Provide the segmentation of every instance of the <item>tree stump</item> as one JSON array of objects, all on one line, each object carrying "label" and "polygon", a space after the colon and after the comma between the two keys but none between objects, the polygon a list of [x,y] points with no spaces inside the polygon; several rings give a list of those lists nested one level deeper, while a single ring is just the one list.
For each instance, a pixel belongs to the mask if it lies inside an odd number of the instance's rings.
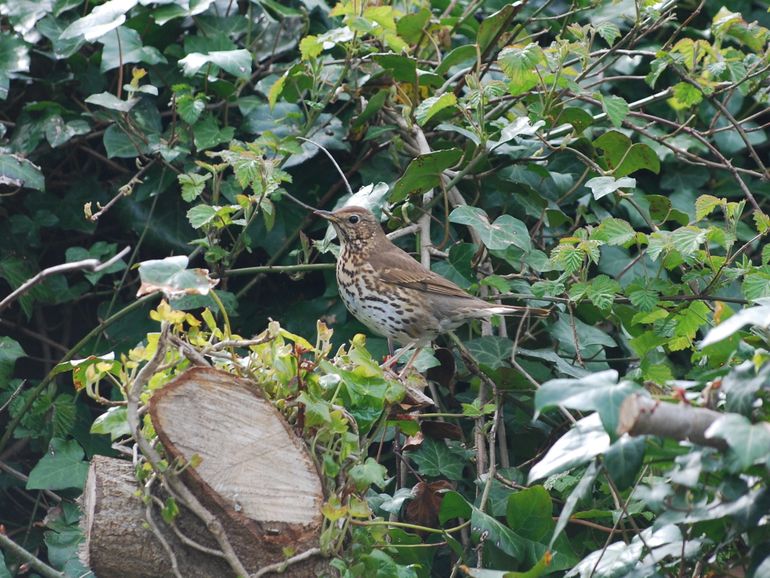
[{"label": "tree stump", "polygon": [[[197,467],[187,466],[180,477],[202,504],[219,519],[239,559],[251,573],[286,559],[286,551],[298,554],[318,546],[322,517],[323,490],[317,470],[302,441],[291,430],[283,417],[251,382],[214,369],[194,367],[155,393],[149,405],[152,422],[171,463],[177,458],[188,464],[196,455],[201,459]],[[174,575],[166,548],[146,525],[146,505],[137,495],[138,487],[132,463],[96,455],[92,462],[84,494],[83,524],[86,537],[82,557],[99,578],[165,577]],[[174,522],[176,530],[162,521],[156,507],[153,519],[178,562],[180,575],[187,577],[233,576],[225,560],[190,546],[190,540],[214,551],[218,548],[213,538],[197,517],[183,507]],[[328,567],[316,556],[289,566],[283,576],[311,577]],[[168,496],[161,492],[157,495],[163,500]]]}]

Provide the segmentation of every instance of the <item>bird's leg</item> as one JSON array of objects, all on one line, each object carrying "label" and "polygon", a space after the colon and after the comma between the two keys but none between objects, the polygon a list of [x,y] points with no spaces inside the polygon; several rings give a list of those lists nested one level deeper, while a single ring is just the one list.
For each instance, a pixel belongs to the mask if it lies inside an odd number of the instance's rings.
[{"label": "bird's leg", "polygon": [[414,352],[406,364],[400,372],[399,371],[398,378],[403,379],[406,375],[407,372],[411,367],[417,358],[422,348],[420,347],[416,347]]},{"label": "bird's leg", "polygon": [[[415,348],[416,342],[410,342],[405,346],[400,349],[397,353],[391,354],[390,358],[386,361],[380,366],[383,370],[389,370],[393,368],[401,357],[413,347]],[[389,341],[389,346],[390,344],[390,338]]]}]

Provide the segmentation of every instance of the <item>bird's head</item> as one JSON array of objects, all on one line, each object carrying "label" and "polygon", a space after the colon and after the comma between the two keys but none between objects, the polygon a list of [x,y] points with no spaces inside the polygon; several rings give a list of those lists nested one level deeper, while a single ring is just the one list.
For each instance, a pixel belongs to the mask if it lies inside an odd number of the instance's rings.
[{"label": "bird's head", "polygon": [[336,231],[341,243],[362,246],[368,246],[380,237],[384,237],[384,233],[379,223],[372,212],[366,208],[355,206],[348,206],[333,212],[318,210],[313,213],[331,222]]}]

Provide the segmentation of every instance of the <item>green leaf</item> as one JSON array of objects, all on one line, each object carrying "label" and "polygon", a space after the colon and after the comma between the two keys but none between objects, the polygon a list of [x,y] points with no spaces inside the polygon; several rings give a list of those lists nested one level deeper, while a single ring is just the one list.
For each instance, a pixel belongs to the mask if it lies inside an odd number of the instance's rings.
[{"label": "green leaf", "polygon": [[603,176],[599,177],[595,177],[586,181],[585,186],[591,189],[593,195],[596,200],[613,193],[622,188],[632,188],[636,187],[636,180],[629,177],[623,177],[618,179],[610,176]]},{"label": "green leaf", "polygon": [[0,153],[0,185],[6,185],[15,188],[23,187],[43,191],[45,190],[45,180],[41,169],[30,161],[14,154]]},{"label": "green leaf", "polygon": [[0,35],[0,100],[6,100],[10,86],[10,80],[19,77],[17,73],[28,72],[30,65],[29,47],[21,38],[4,31]]},{"label": "green leaf", "polygon": [[106,129],[103,136],[103,142],[108,158],[133,158],[147,152],[147,148],[143,140],[136,136],[130,136],[115,124],[113,124]]},{"label": "green leaf", "polygon": [[575,107],[565,107],[559,117],[559,120],[572,125],[575,130],[578,134],[582,133],[586,128],[590,127],[593,123],[593,118],[590,113],[583,109]]},{"label": "green leaf", "polygon": [[106,412],[98,416],[94,421],[90,430],[92,434],[98,434],[109,435],[112,442],[122,437],[130,435],[131,432],[127,417],[127,411],[125,407],[110,407]]},{"label": "green leaf", "polygon": [[159,260],[150,260],[139,263],[139,272],[142,283],[137,295],[139,296],[161,290],[168,298],[174,298],[186,295],[206,295],[219,282],[208,277],[208,271],[204,269],[186,269],[189,259],[185,256],[174,256]]},{"label": "green leaf", "polygon": [[409,43],[413,44],[419,41],[422,36],[425,26],[429,22],[431,15],[430,10],[424,8],[415,13],[408,14],[398,19],[396,26],[396,30],[399,36]]},{"label": "green leaf", "polygon": [[609,245],[624,245],[635,239],[636,232],[628,222],[624,220],[611,217],[602,220],[599,226],[594,232],[590,238],[603,241]]},{"label": "green leaf", "polygon": [[[711,329],[700,344],[701,348],[708,346],[723,340],[729,337],[747,325],[755,326],[765,329],[770,328],[770,304],[764,304],[754,307],[746,308],[735,314]],[[765,282],[770,284],[770,278]]]},{"label": "green leaf", "polygon": [[472,44],[464,44],[453,49],[447,53],[440,64],[435,68],[435,73],[439,75],[445,75],[452,67],[467,63],[476,60],[477,56],[476,46]]},{"label": "green leaf", "polygon": [[442,525],[451,520],[458,518],[462,518],[467,519],[472,514],[472,506],[462,495],[455,491],[448,491],[443,496],[439,512],[439,520]]},{"label": "green leaf", "polygon": [[185,76],[194,76],[203,67],[208,64],[217,66],[237,78],[246,79],[250,77],[252,70],[252,57],[248,50],[242,49],[231,50],[213,51],[204,54],[196,52],[191,53],[178,61],[182,68]]},{"label": "green leaf", "polygon": [[667,101],[674,110],[684,110],[701,103],[703,99],[703,94],[698,88],[689,83],[684,82],[680,82],[673,86],[673,97]]},{"label": "green leaf", "polygon": [[471,518],[471,528],[474,536],[486,535],[485,541],[490,543],[501,550],[508,555],[518,559],[524,555],[525,549],[529,544],[525,539],[518,535],[512,530],[491,516],[483,512],[477,508],[473,507]]},{"label": "green leaf", "polygon": [[585,497],[593,486],[599,471],[595,460],[588,467],[581,478],[580,482],[574,488],[565,502],[554,530],[550,543],[549,548],[552,548],[558,537],[565,527],[572,515],[579,501]]},{"label": "green leaf", "polygon": [[624,119],[626,118],[630,110],[627,102],[622,98],[618,96],[599,95],[603,110],[607,115],[613,125],[617,128],[621,127]]},{"label": "green leaf", "polygon": [[608,309],[613,303],[615,298],[615,294],[619,292],[621,288],[619,283],[605,275],[600,275],[591,280],[588,286],[587,292],[587,296],[596,307],[603,310]]},{"label": "green leaf", "polygon": [[506,513],[506,518],[508,526],[519,535],[536,542],[541,542],[551,531],[554,525],[552,517],[553,513],[553,505],[550,496],[543,486],[537,485],[512,494],[508,498]]},{"label": "green leaf", "polygon": [[111,110],[115,110],[121,112],[127,112],[133,108],[140,100],[137,98],[130,98],[124,101],[107,92],[101,92],[103,93],[93,94],[85,98],[85,102],[103,107]]},{"label": "green leaf", "polygon": [[200,175],[195,173],[184,173],[177,176],[177,178],[182,190],[181,193],[184,200],[188,202],[191,202],[197,198],[203,191],[205,187],[205,183],[211,178],[211,174]]},{"label": "green leaf", "polygon": [[374,485],[381,488],[385,486],[388,474],[387,468],[379,464],[374,458],[368,457],[364,464],[358,464],[349,470],[350,476],[358,491],[363,492],[369,488],[369,486]]},{"label": "green leaf", "polygon": [[671,236],[671,245],[684,257],[688,257],[693,256],[700,247],[706,240],[707,230],[698,228],[693,226],[687,226],[674,230]]},{"label": "green leaf", "polygon": [[600,37],[605,40],[610,48],[621,35],[619,28],[610,20],[601,22],[596,25],[596,30]]},{"label": "green leaf", "polygon": [[523,47],[519,46],[510,46],[503,49],[498,56],[498,62],[502,70],[511,80],[509,88],[512,95],[516,96],[529,90],[539,84],[540,78],[536,72],[538,65],[545,63],[545,57],[541,48],[536,43],[531,43]]},{"label": "green leaf", "polygon": [[[746,361],[737,367],[733,368],[728,375],[723,378],[721,388],[726,397],[725,409],[729,412],[734,412],[750,416],[757,401],[757,394],[764,389],[770,389],[770,364],[766,363],[757,371],[751,361]],[[770,315],[768,315],[768,325],[770,325]]]},{"label": "green leaf", "polygon": [[449,222],[470,226],[475,230],[486,247],[491,250],[506,250],[512,245],[526,251],[531,250],[531,241],[528,230],[523,222],[510,215],[501,215],[492,224],[483,209],[467,205],[462,205],[455,208],[449,216]]},{"label": "green leaf", "polygon": [[457,99],[454,93],[448,92],[440,96],[436,96],[425,99],[417,108],[415,112],[415,118],[420,126],[424,126],[430,119],[441,111],[449,107],[454,107],[457,103]]},{"label": "green leaf", "polygon": [[126,20],[126,13],[137,4],[139,0],[111,0],[97,6],[86,16],[75,21],[66,28],[61,35],[62,39],[74,38],[82,35],[86,41],[93,41],[123,24]]},{"label": "green leaf", "polygon": [[548,407],[559,406],[584,411],[598,411],[607,432],[614,437],[617,429],[620,405],[627,396],[642,389],[631,381],[622,381],[618,383],[618,374],[614,369],[595,373],[579,379],[558,379],[550,380],[542,384],[535,394],[535,411],[539,412]]},{"label": "green leaf", "polygon": [[0,336],[0,391],[6,388],[13,373],[14,367],[17,359],[27,356],[20,344],[12,338],[5,336]]},{"label": "green leaf", "polygon": [[464,468],[467,462],[465,454],[460,450],[453,450],[443,442],[427,438],[418,451],[412,453],[411,457],[417,465],[420,474],[430,477],[441,477],[453,480],[462,480]]},{"label": "green leaf", "polygon": [[193,126],[194,144],[199,151],[209,149],[221,144],[229,142],[233,138],[235,129],[232,126],[220,127],[216,119],[213,115],[209,115],[200,121]]},{"label": "green leaf", "polygon": [[721,438],[726,441],[737,461],[738,471],[746,470],[755,463],[764,462],[767,458],[768,449],[770,445],[770,424],[763,422],[753,425],[745,416],[734,414],[726,414],[713,423],[705,432],[707,438]]},{"label": "green leaf", "polygon": [[755,301],[763,298],[770,297],[770,267],[765,266],[760,269],[748,272],[745,277],[741,288],[744,296],[750,301]]},{"label": "green leaf", "polygon": [[103,44],[102,57],[100,68],[101,72],[106,72],[126,64],[141,62],[151,65],[162,63],[166,63],[166,59],[155,47],[144,47],[139,33],[131,28],[121,26],[101,37],[98,41]]},{"label": "green leaf", "polygon": [[390,202],[397,203],[411,195],[420,194],[440,185],[440,176],[444,170],[453,166],[461,159],[463,152],[458,149],[445,149],[421,155],[411,161],[403,175],[396,183],[390,195]]},{"label": "green leaf", "polygon": [[53,115],[46,120],[45,131],[46,138],[51,146],[55,148],[64,144],[75,136],[86,134],[90,132],[91,128],[86,120],[77,119],[66,123],[60,115]]},{"label": "green leaf", "polygon": [[646,445],[644,436],[634,438],[626,436],[616,440],[613,444],[604,454],[604,463],[608,473],[620,491],[632,486],[643,463]]},{"label": "green leaf", "polygon": [[598,413],[594,413],[580,420],[564,435],[553,444],[543,458],[530,470],[528,478],[529,483],[567,470],[590,461],[596,456],[606,451],[610,446],[610,438],[605,431]]},{"label": "green leaf", "polygon": [[84,451],[75,440],[66,440],[59,438],[52,438],[48,452],[44,455],[30,473],[26,486],[28,490],[42,489],[57,490],[72,488],[83,488],[89,467],[88,462],[83,461]]},{"label": "green leaf", "polygon": [[515,2],[504,6],[498,11],[483,19],[479,26],[476,41],[482,54],[487,51],[495,40],[506,28],[510,24],[513,17],[520,8]]},{"label": "green leaf", "polygon": [[700,195],[695,202],[695,217],[697,221],[701,220],[712,213],[717,207],[722,207],[726,206],[726,199],[721,199],[711,195]]}]

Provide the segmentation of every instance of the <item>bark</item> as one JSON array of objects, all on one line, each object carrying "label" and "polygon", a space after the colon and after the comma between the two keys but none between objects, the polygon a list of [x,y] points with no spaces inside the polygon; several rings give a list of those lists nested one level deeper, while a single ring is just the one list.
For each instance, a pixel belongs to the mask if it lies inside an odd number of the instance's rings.
[{"label": "bark", "polygon": [[[321,528],[323,493],[320,478],[306,448],[278,412],[250,382],[210,368],[192,368],[155,393],[150,404],[150,418],[171,464],[201,458],[197,467],[188,466],[179,476],[202,504],[220,520],[240,560],[250,573],[284,560],[286,548],[297,554],[317,547]],[[137,496],[139,488],[132,463],[96,455],[92,462],[84,496],[83,524],[86,537],[82,557],[99,578],[165,577],[174,575],[167,551],[146,523],[146,504]],[[179,533],[163,522],[156,507],[153,519],[177,561],[181,575],[189,578],[234,575],[223,559],[190,546],[190,540],[212,551],[218,547],[198,518],[180,505],[180,515],[173,521]],[[289,566],[283,576],[313,576],[329,568],[316,556]],[[164,501],[168,496],[159,490],[158,497]]]},{"label": "bark", "polygon": [[699,445],[713,447],[720,449],[727,449],[727,444],[720,438],[706,438],[704,434],[708,427],[724,414],[709,409],[693,407],[685,404],[678,404],[663,402],[644,396],[635,394],[627,397],[620,406],[619,421],[617,430],[619,435],[626,433],[633,436],[646,435],[653,435],[671,438],[679,440],[688,440]]}]

